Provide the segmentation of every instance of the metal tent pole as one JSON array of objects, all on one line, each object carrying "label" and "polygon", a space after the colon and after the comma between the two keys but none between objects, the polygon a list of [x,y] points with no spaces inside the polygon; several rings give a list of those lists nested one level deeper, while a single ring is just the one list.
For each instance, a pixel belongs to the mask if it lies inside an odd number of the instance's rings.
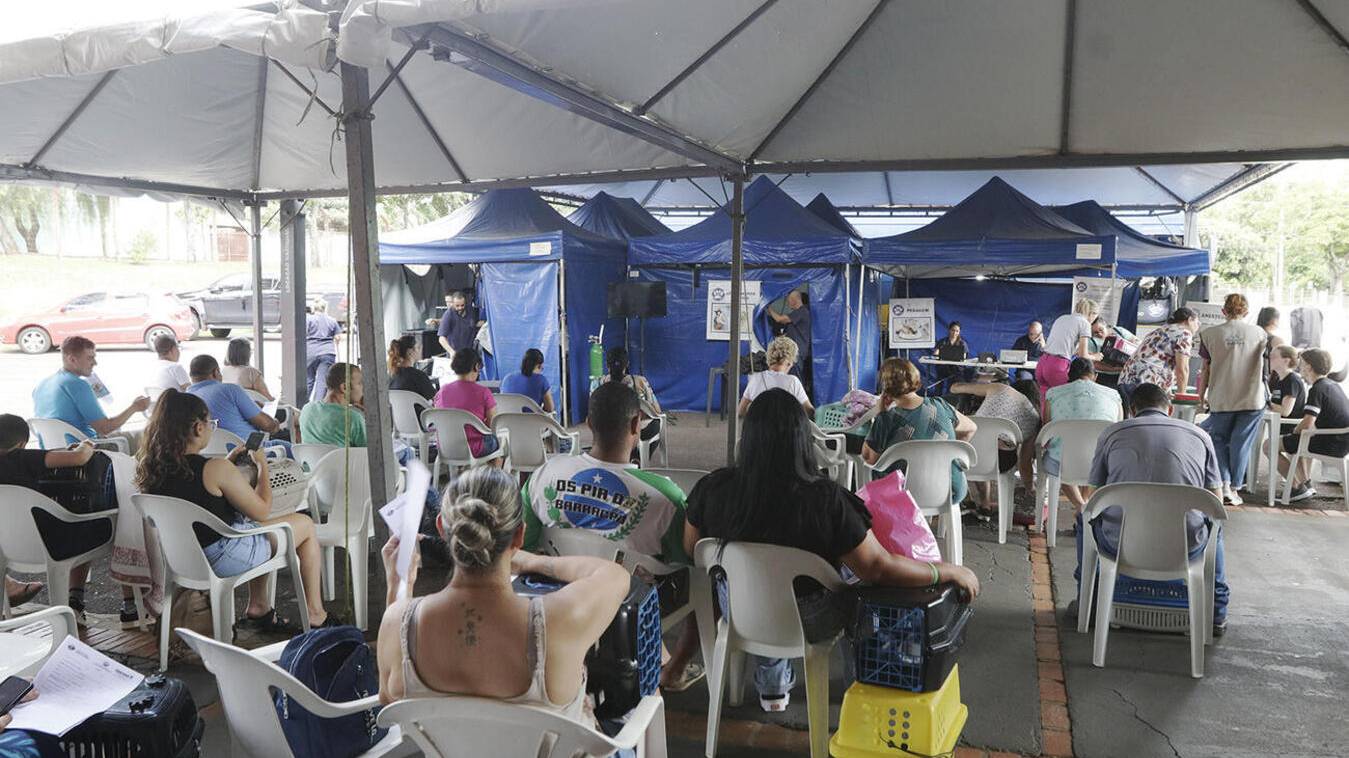
[{"label": "metal tent pole", "polygon": [[845,358],[847,366],[850,389],[856,389],[855,352],[849,311],[851,307],[851,275],[852,269],[851,264],[845,264],[845,311],[844,318]]},{"label": "metal tent pole", "polygon": [[349,197],[349,225],[353,256],[355,311],[348,314],[348,322],[359,325],[360,361],[365,399],[364,413],[367,431],[370,492],[374,503],[379,507],[389,501],[393,488],[393,475],[397,468],[392,449],[392,428],[388,400],[388,375],[381,367],[384,342],[383,310],[378,268],[378,237],[373,149],[368,70],[342,62],[341,75],[343,97],[342,116]]},{"label": "metal tent pole", "polygon": [[[743,274],[744,198],[744,175],[738,174],[733,177],[733,193],[731,211],[732,228],[731,251],[731,308],[729,344],[729,361],[726,373],[727,391],[723,394],[725,404],[732,405],[739,393],[741,342],[741,298]],[[737,446],[739,425],[738,414],[732,409],[728,409],[728,430],[726,459],[728,466],[734,464]]]},{"label": "metal tent pole", "polygon": [[588,392],[588,387],[579,390],[571,386],[569,375],[569,343],[566,309],[565,262],[561,256],[563,245],[559,242],[559,255],[557,276],[558,288],[558,305],[560,364],[561,396],[562,402],[559,416],[564,427],[570,426],[570,392],[575,391]]},{"label": "metal tent pole", "polygon": [[252,290],[254,362],[258,371],[265,376],[265,365],[263,335],[262,259],[262,238],[261,203],[255,202],[250,204],[251,238],[251,268]]},{"label": "metal tent pole", "polygon": [[305,216],[298,200],[283,200],[278,215],[281,257],[280,278],[281,298],[282,378],[280,398],[300,408],[307,400],[305,339],[306,329],[305,308],[306,286],[305,276],[306,264]]},{"label": "metal tent pole", "polygon": [[861,326],[863,310],[865,306],[865,291],[867,284],[867,268],[864,263],[859,265],[858,307],[856,318],[856,325],[854,349],[854,375],[856,379],[851,388],[856,390],[860,381],[860,351],[862,336]]}]

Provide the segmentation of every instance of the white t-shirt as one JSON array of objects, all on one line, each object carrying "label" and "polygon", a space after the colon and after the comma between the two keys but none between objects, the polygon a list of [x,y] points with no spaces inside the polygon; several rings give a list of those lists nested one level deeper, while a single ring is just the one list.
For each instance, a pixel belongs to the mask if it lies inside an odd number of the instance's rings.
[{"label": "white t-shirt", "polygon": [[147,386],[163,389],[173,388],[179,390],[191,383],[186,369],[176,362],[161,359],[157,361],[157,368],[155,372],[153,382]]},{"label": "white t-shirt", "polygon": [[751,374],[742,398],[752,402],[759,395],[771,389],[782,389],[787,391],[801,403],[808,403],[808,397],[799,378],[793,375],[770,370]]},{"label": "white t-shirt", "polygon": [[1044,352],[1048,354],[1071,359],[1076,354],[1081,338],[1091,338],[1091,325],[1083,315],[1071,313],[1058,317],[1054,322],[1048,336]]}]

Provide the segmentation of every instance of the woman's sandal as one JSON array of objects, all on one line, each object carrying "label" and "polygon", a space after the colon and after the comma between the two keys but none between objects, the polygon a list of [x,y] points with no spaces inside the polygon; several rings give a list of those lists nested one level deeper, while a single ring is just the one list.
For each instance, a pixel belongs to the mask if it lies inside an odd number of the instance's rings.
[{"label": "woman's sandal", "polygon": [[673,684],[662,684],[661,689],[667,692],[674,693],[683,692],[687,690],[705,677],[706,673],[702,665],[695,663],[691,663],[686,666],[678,679]]},{"label": "woman's sandal", "polygon": [[[8,602],[10,607],[13,608],[24,604],[30,601],[45,589],[45,584],[41,582],[19,582],[13,579],[13,586],[19,588],[13,593],[8,595]],[[5,583],[9,584],[9,580]]]},{"label": "woman's sandal", "polygon": [[295,636],[301,632],[299,626],[287,619],[278,615],[275,609],[271,609],[263,615],[258,617],[246,616],[236,624],[236,628],[260,634]]}]

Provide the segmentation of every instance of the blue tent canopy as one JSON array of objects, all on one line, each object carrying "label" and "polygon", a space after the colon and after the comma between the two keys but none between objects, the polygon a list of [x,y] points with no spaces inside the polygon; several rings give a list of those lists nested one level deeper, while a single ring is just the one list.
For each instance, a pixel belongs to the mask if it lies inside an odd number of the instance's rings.
[{"label": "blue tent canopy", "polygon": [[1153,276],[1182,276],[1207,274],[1210,270],[1209,251],[1172,244],[1138,232],[1120,220],[1095,201],[1089,200],[1068,205],[1052,207],[1052,211],[1094,234],[1116,236],[1116,256],[1118,275],[1122,278],[1134,279]]},{"label": "blue tent canopy", "polygon": [[805,207],[835,228],[856,239],[860,240],[862,236],[858,231],[841,213],[824,193],[819,193]]},{"label": "blue tent canopy", "polygon": [[[518,365],[526,349],[539,348],[545,355],[544,373],[554,388],[554,398],[562,398],[562,366],[567,366],[567,397],[558,404],[570,410],[570,420],[583,419],[588,399],[588,361],[581,357],[569,361],[569,351],[583,357],[588,336],[599,334],[601,326],[618,341],[623,321],[606,319],[606,285],[623,280],[625,269],[625,243],[584,230],[567,220],[531,189],[490,190],[446,217],[417,228],[383,235],[380,241],[380,264],[479,263],[478,295],[487,322],[496,364],[509,368]],[[565,310],[567,331],[563,334],[561,312]]]},{"label": "blue tent canopy", "polygon": [[[796,264],[844,264],[856,261],[856,246],[853,238],[807,211],[767,177],[760,176],[746,188],[744,197],[745,223],[743,237],[743,258],[746,266],[778,266]],[[732,224],[728,204],[700,222],[678,232],[631,240],[629,247],[629,259],[632,266],[730,264]]]},{"label": "blue tent canopy", "polygon": [[567,217],[569,221],[586,230],[611,238],[623,240],[669,233],[669,229],[654,217],[633,198],[613,196],[601,191]]},{"label": "blue tent canopy", "polygon": [[1030,199],[996,176],[932,223],[904,234],[867,240],[864,244],[864,263],[907,278],[946,278],[985,275],[1015,276],[1070,275],[1098,275],[1109,272],[1116,258],[1114,235],[1095,235]]}]

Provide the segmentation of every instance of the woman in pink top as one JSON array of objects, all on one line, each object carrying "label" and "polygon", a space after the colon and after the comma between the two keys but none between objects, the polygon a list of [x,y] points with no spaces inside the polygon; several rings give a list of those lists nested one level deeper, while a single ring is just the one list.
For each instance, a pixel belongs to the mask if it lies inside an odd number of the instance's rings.
[{"label": "woman in pink top", "polygon": [[[476,349],[470,347],[455,352],[451,361],[451,368],[457,377],[456,381],[448,383],[441,387],[434,398],[434,407],[458,409],[470,412],[490,427],[495,415],[496,400],[490,390],[477,382],[483,361]],[[484,435],[475,429],[466,426],[465,430],[469,449],[475,458],[493,453],[499,448],[495,437]]]}]

